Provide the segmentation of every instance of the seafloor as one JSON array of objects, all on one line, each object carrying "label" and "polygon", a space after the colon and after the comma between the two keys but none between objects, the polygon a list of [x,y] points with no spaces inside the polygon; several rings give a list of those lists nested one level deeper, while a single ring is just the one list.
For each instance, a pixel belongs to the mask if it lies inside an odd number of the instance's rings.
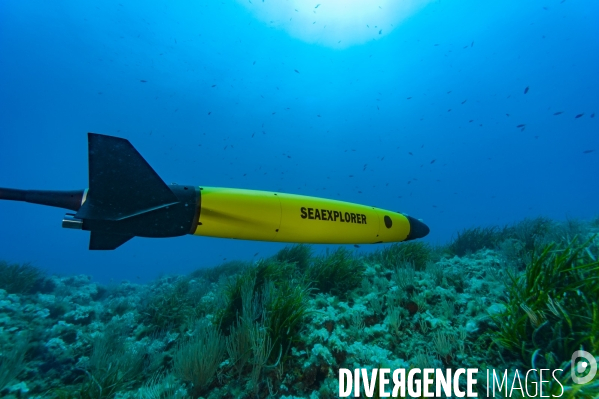
[{"label": "seafloor", "polygon": [[[395,244],[365,255],[360,249],[341,248],[323,255],[313,255],[311,247],[299,245],[285,248],[273,257],[255,262],[230,262],[211,269],[201,269],[185,276],[165,276],[145,286],[128,282],[106,286],[92,282],[89,276],[49,276],[32,266],[0,262],[0,397],[7,398],[331,398],[339,395],[338,378],[340,368],[478,368],[480,377],[489,369],[508,370],[510,381],[518,369],[522,376],[529,368],[564,369],[544,385],[544,394],[570,398],[598,398],[599,378],[583,386],[572,383],[570,357],[579,348],[599,356],[599,220],[558,222],[539,217],[504,227],[471,228],[458,233],[449,245],[435,247],[419,242]],[[522,382],[528,388],[495,393],[495,397],[534,397],[535,373]],[[479,397],[487,397],[485,383],[479,383]]]}]

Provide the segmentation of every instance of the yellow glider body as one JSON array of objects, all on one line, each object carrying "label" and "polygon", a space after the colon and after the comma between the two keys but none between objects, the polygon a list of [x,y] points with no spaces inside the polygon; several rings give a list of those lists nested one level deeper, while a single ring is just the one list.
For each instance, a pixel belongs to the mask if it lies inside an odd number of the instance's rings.
[{"label": "yellow glider body", "polygon": [[200,187],[200,207],[198,224],[193,234],[203,236],[264,241],[333,244],[360,244],[405,241],[411,232],[410,220],[403,214],[358,204],[314,197],[254,190],[210,187]]},{"label": "yellow glider body", "polygon": [[334,200],[298,195],[243,189],[204,187],[172,184],[168,186],[127,139],[94,133],[88,133],[89,177],[89,188],[85,190],[59,191],[49,190],[25,190],[0,187],[0,200],[21,201],[67,209],[76,212],[64,215],[62,227],[90,231],[89,250],[114,250],[134,237],[164,238],[189,234],[236,239],[283,242],[335,244],[356,244],[396,242],[426,237],[430,228],[419,220],[403,214],[367,206]]}]

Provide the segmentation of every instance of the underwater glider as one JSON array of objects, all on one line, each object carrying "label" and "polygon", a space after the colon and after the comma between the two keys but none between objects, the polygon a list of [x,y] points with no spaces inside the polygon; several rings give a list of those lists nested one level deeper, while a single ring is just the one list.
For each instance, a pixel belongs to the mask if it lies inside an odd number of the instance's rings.
[{"label": "underwater glider", "polygon": [[373,207],[334,200],[298,195],[253,190],[182,185],[167,185],[127,139],[93,133],[88,133],[89,188],[84,190],[64,191],[24,190],[0,188],[0,199],[22,201],[72,210],[77,213],[66,213],[61,227],[91,231],[89,250],[113,250],[136,236],[160,238],[181,236],[188,234],[225,238],[280,242],[334,244],[359,244],[396,242],[421,238],[429,234],[429,228],[423,222],[406,215]]}]

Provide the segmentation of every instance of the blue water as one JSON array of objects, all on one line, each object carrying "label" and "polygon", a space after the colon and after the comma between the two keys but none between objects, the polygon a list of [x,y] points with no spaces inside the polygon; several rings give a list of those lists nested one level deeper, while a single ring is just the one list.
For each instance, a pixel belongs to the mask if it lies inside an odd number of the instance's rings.
[{"label": "blue water", "polygon": [[[455,1],[419,2],[407,13],[388,2],[372,3],[364,9],[338,6],[341,2],[271,1],[254,0],[250,2],[30,1],[5,0],[0,3],[0,186],[27,189],[78,189],[87,187],[87,131],[128,138],[167,183],[260,189],[334,198],[403,212],[422,219],[432,228],[426,242],[442,244],[464,227],[506,224],[541,215],[557,219],[594,217],[599,213],[599,114],[599,3],[591,1]],[[234,259],[249,260],[276,253],[284,244],[192,237],[165,239],[136,238],[114,251],[88,252],[88,233],[60,228],[63,210],[0,200],[0,258],[12,262],[30,262],[52,273],[85,273],[100,281],[147,281],[162,273],[184,272]]]}]

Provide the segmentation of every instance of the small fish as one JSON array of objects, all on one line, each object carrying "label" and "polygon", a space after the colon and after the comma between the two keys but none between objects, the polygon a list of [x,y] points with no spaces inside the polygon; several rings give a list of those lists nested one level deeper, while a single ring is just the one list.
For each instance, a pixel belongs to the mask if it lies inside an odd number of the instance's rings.
[{"label": "small fish", "polygon": [[148,81],[144,80],[140,80],[141,83],[145,83]]},{"label": "small fish", "polygon": [[357,248],[361,247],[357,244],[354,244],[355,249],[356,248]]},{"label": "small fish", "polygon": [[435,163],[436,159],[434,159],[429,163],[431,164]]},{"label": "small fish", "polygon": [[413,153],[412,152],[408,152],[408,154],[413,156]]},{"label": "small fish", "polygon": [[382,34],[382,30],[383,29],[379,30],[378,34],[381,35]]},{"label": "small fish", "polygon": [[576,119],[581,117],[585,114],[583,113],[579,114],[575,116]]},{"label": "small fish", "polygon": [[589,116],[592,118],[596,117],[595,116],[595,113],[593,113]]},{"label": "small fish", "polygon": [[319,114],[317,114],[317,117],[321,117],[321,115]]},{"label": "small fish", "polygon": [[472,48],[474,44],[474,40],[473,42],[472,40],[470,48],[471,46]]},{"label": "small fish", "polygon": [[211,111],[209,111],[208,114],[209,116],[211,113]]},{"label": "small fish", "polygon": [[296,68],[294,71],[299,74],[300,73]]},{"label": "small fish", "polygon": [[260,253],[258,252],[257,252],[253,255],[256,256]]},{"label": "small fish", "polygon": [[253,65],[257,64],[256,63],[256,61],[253,61]]},{"label": "small fish", "polygon": [[468,101],[466,100],[465,100],[460,103],[463,104],[464,104]]},{"label": "small fish", "polygon": [[588,154],[594,152],[594,148],[593,150],[587,150],[583,151],[584,154]]},{"label": "small fish", "polygon": [[562,114],[563,112],[564,111],[559,111],[552,114],[556,116]]},{"label": "small fish", "polygon": [[407,97],[407,101],[408,100],[412,99],[412,97]]},{"label": "small fish", "polygon": [[522,128],[526,126],[525,124],[520,124],[515,127],[519,128]]},{"label": "small fish", "polygon": [[316,9],[322,4],[318,4],[314,7]]},{"label": "small fish", "polygon": [[524,90],[524,94],[527,94],[529,90],[529,86],[527,86]]},{"label": "small fish", "polygon": [[216,87],[216,84],[214,84],[211,86],[212,88]]}]

